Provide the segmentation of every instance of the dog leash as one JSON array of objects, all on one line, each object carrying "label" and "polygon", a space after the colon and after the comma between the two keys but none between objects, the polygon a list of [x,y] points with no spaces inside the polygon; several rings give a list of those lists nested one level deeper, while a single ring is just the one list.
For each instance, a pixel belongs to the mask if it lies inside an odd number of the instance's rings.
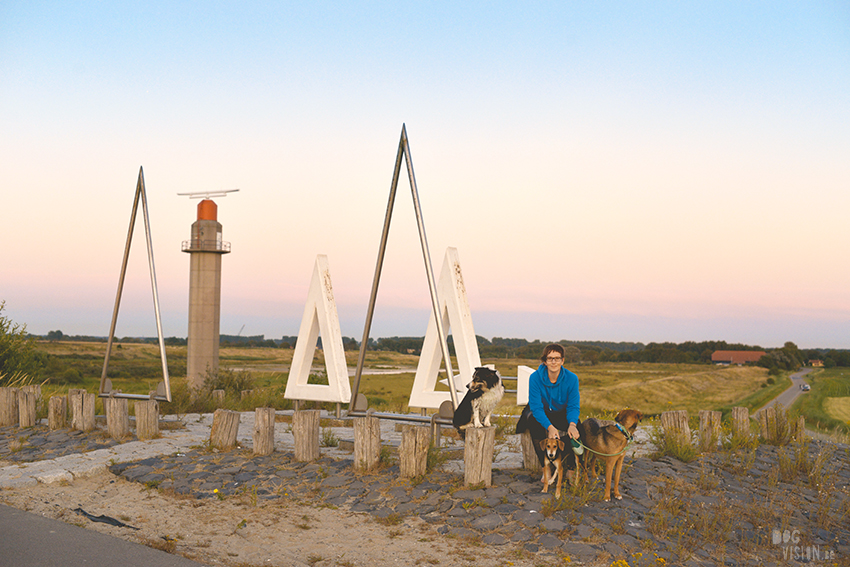
[{"label": "dog leash", "polygon": [[599,452],[589,448],[580,441],[578,441],[579,445],[583,447],[586,450],[599,456],[603,456],[608,457],[618,456],[624,453],[629,447],[633,443],[633,439],[628,439],[626,447],[619,452],[612,454],[607,454]]},{"label": "dog leash", "polygon": [[608,457],[618,456],[626,452],[629,447],[634,441],[634,437],[627,432],[619,423],[615,422],[614,424],[617,428],[624,436],[627,441],[626,446],[619,452],[612,454],[607,454],[599,452],[589,448],[580,441],[582,440],[577,440],[578,444],[586,450],[599,456],[603,456]]}]

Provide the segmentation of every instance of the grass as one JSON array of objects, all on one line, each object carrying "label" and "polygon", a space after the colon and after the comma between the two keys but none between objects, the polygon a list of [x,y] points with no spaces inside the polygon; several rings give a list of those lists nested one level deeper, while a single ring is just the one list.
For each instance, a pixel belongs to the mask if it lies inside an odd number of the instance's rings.
[{"label": "grass", "polygon": [[808,426],[816,426],[820,429],[843,432],[846,436],[850,431],[850,369],[844,368],[818,369],[806,376],[806,381],[811,384],[811,391],[800,396],[792,407],[801,415],[805,415]]}]

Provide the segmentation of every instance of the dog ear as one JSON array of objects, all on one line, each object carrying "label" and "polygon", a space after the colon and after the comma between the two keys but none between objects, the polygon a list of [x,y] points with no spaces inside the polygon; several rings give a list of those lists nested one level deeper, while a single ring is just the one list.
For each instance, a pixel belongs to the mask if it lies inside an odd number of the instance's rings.
[{"label": "dog ear", "polygon": [[538,442],[539,447],[540,445],[541,450],[545,451],[546,447],[546,442],[549,440],[545,438]]},{"label": "dog ear", "polygon": [[558,439],[558,444],[559,450],[564,451],[565,447],[565,443],[564,442],[562,439]]}]

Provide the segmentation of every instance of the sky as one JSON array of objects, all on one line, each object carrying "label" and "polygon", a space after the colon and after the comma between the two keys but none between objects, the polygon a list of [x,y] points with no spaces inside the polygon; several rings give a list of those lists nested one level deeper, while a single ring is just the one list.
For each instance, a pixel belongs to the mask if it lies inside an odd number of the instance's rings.
[{"label": "sky", "polygon": [[[0,8],[0,294],[6,316],[35,334],[108,335],[139,170],[143,167],[164,335],[187,336],[189,256],[182,251],[199,203],[177,193],[241,189],[215,200],[231,253],[222,258],[221,333],[272,338],[297,335],[317,254],[327,254],[342,334],[361,340],[402,124],[406,125],[432,264],[438,277],[447,247],[457,248],[475,330],[481,337],[638,342],[725,340],[770,348],[792,341],[800,347],[850,348],[850,3],[834,1],[790,2],[157,2],[2,2]],[[401,177],[370,337],[425,335],[431,306],[409,183]],[[144,228],[139,211],[116,336],[156,336],[156,330]]]}]

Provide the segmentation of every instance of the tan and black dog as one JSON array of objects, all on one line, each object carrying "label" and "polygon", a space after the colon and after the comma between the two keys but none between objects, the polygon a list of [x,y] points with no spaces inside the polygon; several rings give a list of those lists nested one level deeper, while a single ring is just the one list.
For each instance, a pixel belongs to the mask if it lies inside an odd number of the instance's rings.
[{"label": "tan and black dog", "polygon": [[626,409],[619,412],[614,421],[590,418],[580,423],[578,427],[581,441],[586,448],[582,461],[589,474],[594,474],[595,459],[598,458],[604,462],[606,479],[604,501],[609,501],[611,497],[612,483],[614,498],[620,500],[619,483],[626,448],[643,416],[638,410]]},{"label": "tan and black dog", "polygon": [[548,438],[539,441],[539,444],[544,454],[543,471],[543,487],[542,492],[547,493],[550,485],[556,482],[556,491],[555,495],[556,499],[560,498],[567,456],[564,451],[565,447],[564,441],[560,439]]}]

